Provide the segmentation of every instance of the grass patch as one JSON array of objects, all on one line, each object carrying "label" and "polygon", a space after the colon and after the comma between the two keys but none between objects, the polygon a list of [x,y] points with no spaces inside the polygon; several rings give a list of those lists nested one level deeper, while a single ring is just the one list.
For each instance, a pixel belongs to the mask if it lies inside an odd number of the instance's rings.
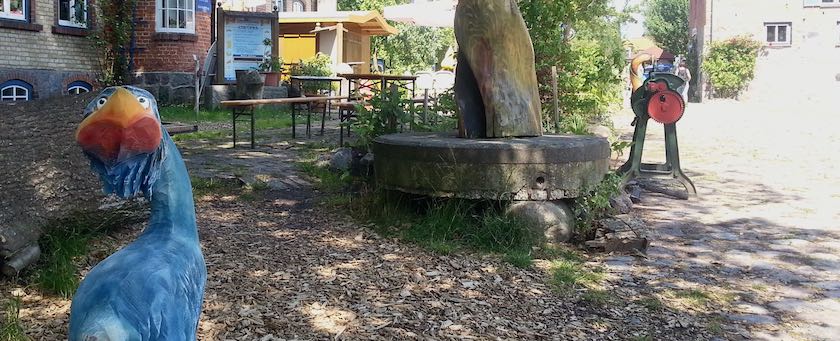
[{"label": "grass patch", "polygon": [[231,121],[231,115],[230,111],[221,109],[211,110],[201,109],[196,117],[193,107],[181,106],[163,106],[158,108],[162,120],[168,122],[196,122],[196,118],[198,122],[227,122]]},{"label": "grass patch", "polygon": [[105,212],[83,213],[75,213],[66,218],[53,221],[44,228],[45,232],[39,241],[42,251],[42,259],[35,274],[35,281],[40,288],[49,293],[68,298],[74,294],[80,282],[77,264],[80,258],[87,255],[89,241],[98,237],[116,228],[141,221],[146,218],[138,213],[133,209],[124,209]]},{"label": "grass patch", "polygon": [[205,131],[200,131],[189,133],[183,133],[172,136],[173,141],[180,142],[180,141],[203,140],[217,140],[229,137],[228,136],[228,132],[216,130],[209,130]]},{"label": "grass patch", "polygon": [[663,309],[664,307],[663,303],[658,298],[654,297],[647,297],[639,300],[637,303],[643,306],[649,310],[652,311],[659,311]]},{"label": "grass patch", "polygon": [[529,268],[533,263],[533,259],[531,253],[523,250],[516,250],[507,252],[504,256],[503,260],[517,267],[522,268]]},{"label": "grass patch", "polygon": [[581,296],[584,301],[585,301],[598,306],[603,306],[611,303],[615,301],[616,297],[612,294],[606,290],[599,290],[589,290]]},{"label": "grass patch", "polygon": [[[204,109],[200,110],[197,117],[192,107],[178,106],[167,106],[158,108],[162,121],[169,122],[193,123],[196,122],[231,122],[231,110],[223,109],[208,110]],[[286,109],[259,108],[254,111],[255,117],[255,129],[270,129],[291,127],[291,118],[290,111]],[[319,120],[320,115],[313,114],[313,122],[316,115]],[[305,120],[305,116],[299,116],[300,119]],[[243,126],[248,125],[243,122]]]},{"label": "grass patch", "polygon": [[15,297],[10,299],[6,303],[5,312],[5,316],[0,325],[0,341],[27,341],[31,340],[26,334],[19,318],[20,306],[20,302],[19,298]]},{"label": "grass patch", "polygon": [[690,305],[697,307],[706,305],[706,303],[710,300],[711,296],[703,291],[695,289],[690,290],[685,290],[676,292],[675,296],[682,299]]},{"label": "grass patch", "polygon": [[600,269],[591,270],[586,268],[583,263],[566,259],[553,260],[551,266],[553,283],[558,289],[567,290],[582,287],[593,287],[599,284],[604,278],[604,272]]},{"label": "grass patch", "polygon": [[236,194],[241,189],[240,185],[235,182],[239,180],[228,180],[213,178],[191,177],[192,188],[194,197],[199,197],[207,195],[231,195]]},{"label": "grass patch", "polygon": [[718,336],[723,335],[723,318],[719,316],[713,316],[709,321],[706,326],[707,330],[713,334]]}]

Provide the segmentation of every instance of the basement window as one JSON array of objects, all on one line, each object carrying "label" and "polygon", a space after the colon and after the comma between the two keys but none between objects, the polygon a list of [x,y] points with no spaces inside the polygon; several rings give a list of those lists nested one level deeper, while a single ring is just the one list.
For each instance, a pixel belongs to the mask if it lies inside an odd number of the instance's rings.
[{"label": "basement window", "polygon": [[88,83],[83,81],[74,81],[69,84],[67,90],[70,95],[76,95],[89,92],[92,90],[92,86]]},{"label": "basement window", "polygon": [[58,21],[59,25],[64,26],[80,28],[87,28],[87,19],[88,15],[87,4],[87,0],[58,0],[58,13],[59,11]]},{"label": "basement window", "polygon": [[0,0],[0,19],[8,19],[26,21],[26,9],[28,4],[26,2],[32,0]]},{"label": "basement window", "polygon": [[156,0],[156,32],[186,33],[195,33],[195,0]]},{"label": "basement window", "polygon": [[766,33],[766,42],[771,46],[791,46],[791,23],[765,23]]},{"label": "basement window", "polygon": [[0,84],[0,102],[11,101],[26,101],[31,99],[32,90],[32,86],[28,83],[18,80],[11,80]]}]

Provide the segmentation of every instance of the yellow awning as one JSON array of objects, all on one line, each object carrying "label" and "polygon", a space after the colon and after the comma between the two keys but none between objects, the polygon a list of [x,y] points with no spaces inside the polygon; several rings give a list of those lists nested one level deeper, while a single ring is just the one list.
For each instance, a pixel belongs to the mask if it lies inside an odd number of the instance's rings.
[{"label": "yellow awning", "polygon": [[348,29],[353,30],[356,28],[363,33],[367,35],[377,36],[390,35],[398,33],[397,29],[387,23],[387,22],[378,11],[349,11],[327,12],[319,12],[280,12],[279,24],[288,24],[321,23],[322,26],[329,26],[336,23],[343,23]]}]

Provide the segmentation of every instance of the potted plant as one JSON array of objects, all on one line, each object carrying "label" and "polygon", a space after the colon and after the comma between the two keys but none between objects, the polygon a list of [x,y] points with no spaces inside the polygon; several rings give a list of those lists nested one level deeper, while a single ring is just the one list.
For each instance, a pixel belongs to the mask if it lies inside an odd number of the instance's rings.
[{"label": "potted plant", "polygon": [[278,86],[280,79],[280,75],[282,71],[282,65],[283,63],[281,58],[278,57],[274,58],[267,58],[260,64],[258,69],[265,77],[265,86]]},{"label": "potted plant", "polygon": [[262,75],[265,80],[265,86],[278,86],[279,84],[280,74],[282,66],[282,60],[279,58],[272,57],[272,40],[268,38],[263,40],[263,45],[265,46],[263,60],[259,65],[257,69]]}]

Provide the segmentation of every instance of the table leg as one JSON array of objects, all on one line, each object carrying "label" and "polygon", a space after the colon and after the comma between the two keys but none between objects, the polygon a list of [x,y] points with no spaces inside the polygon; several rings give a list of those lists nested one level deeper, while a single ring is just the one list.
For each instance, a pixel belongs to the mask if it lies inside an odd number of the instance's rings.
[{"label": "table leg", "polygon": [[343,147],[344,127],[343,122],[344,124],[344,111],[343,107],[339,107],[338,114],[339,118],[340,134],[339,148]]},{"label": "table leg", "polygon": [[292,102],[291,107],[292,129],[292,138],[295,139],[296,137],[296,124],[295,120],[296,112],[296,104]]},{"label": "table leg", "polygon": [[327,100],[324,106],[324,110],[322,114],[321,125],[320,135],[323,136],[324,136],[325,126],[325,121],[327,114],[328,110],[327,109],[329,106],[331,101]]},{"label": "table leg", "polygon": [[232,116],[233,137],[233,147],[235,150],[236,144],[236,115],[237,117],[236,109],[234,106],[231,110]]}]

